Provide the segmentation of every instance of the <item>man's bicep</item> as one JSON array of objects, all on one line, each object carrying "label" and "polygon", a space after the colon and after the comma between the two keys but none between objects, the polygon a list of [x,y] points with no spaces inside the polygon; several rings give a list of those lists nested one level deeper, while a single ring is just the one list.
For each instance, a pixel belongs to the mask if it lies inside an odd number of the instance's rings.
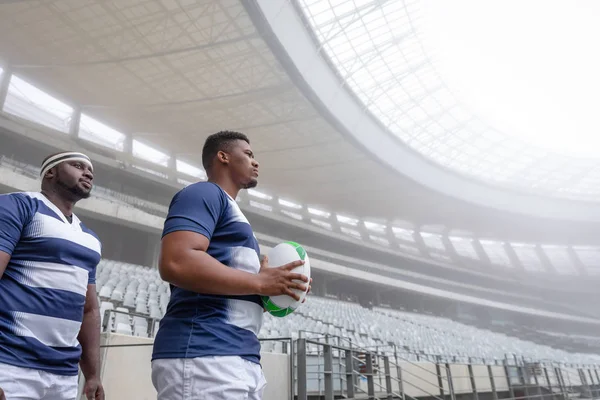
[{"label": "man's bicep", "polygon": [[205,236],[196,232],[186,231],[175,231],[164,236],[161,242],[161,247],[159,265],[159,272],[162,278],[167,281],[173,283],[181,279],[181,274],[188,270],[190,265],[196,265],[195,257],[197,252],[207,250],[209,245],[209,239]]},{"label": "man's bicep", "polygon": [[6,269],[11,257],[11,255],[5,252],[0,250],[0,279],[1,279]]},{"label": "man's bicep", "polygon": [[179,254],[179,253],[192,250],[203,251],[207,250],[210,242],[207,236],[196,232],[181,230],[179,231],[175,231],[167,234],[162,238],[161,245],[161,251],[169,255]]},{"label": "man's bicep", "polygon": [[94,310],[99,308],[98,301],[96,293],[96,285],[94,284],[88,284],[87,289],[86,298],[84,308],[84,313],[86,313]]},{"label": "man's bicep", "polygon": [[5,195],[0,195],[0,225],[3,229],[0,229],[0,251],[11,254],[16,246],[21,237],[22,231],[32,212],[31,206],[23,195],[19,194],[9,194]]}]

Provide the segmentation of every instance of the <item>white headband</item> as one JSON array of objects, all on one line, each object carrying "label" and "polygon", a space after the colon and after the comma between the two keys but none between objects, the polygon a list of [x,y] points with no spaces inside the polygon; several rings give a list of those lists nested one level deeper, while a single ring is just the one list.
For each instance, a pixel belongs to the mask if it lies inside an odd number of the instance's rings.
[{"label": "white headband", "polygon": [[91,168],[93,168],[90,158],[86,155],[82,153],[76,152],[63,152],[50,157],[43,163],[41,167],[40,175],[43,179],[44,176],[50,169],[63,162],[70,161],[78,161],[82,162],[86,164]]}]

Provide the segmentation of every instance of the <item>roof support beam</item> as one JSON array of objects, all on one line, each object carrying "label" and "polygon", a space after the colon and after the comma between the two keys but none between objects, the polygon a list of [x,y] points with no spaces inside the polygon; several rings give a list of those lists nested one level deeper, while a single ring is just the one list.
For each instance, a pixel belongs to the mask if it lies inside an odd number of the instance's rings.
[{"label": "roof support beam", "polygon": [[125,133],[125,140],[123,144],[123,152],[128,155],[133,155],[133,136],[129,133]]},{"label": "roof support beam", "polygon": [[473,246],[476,252],[480,259],[481,260],[485,263],[492,264],[492,263],[488,255],[481,244],[478,238],[474,237],[472,241]]},{"label": "roof support beam", "polygon": [[568,252],[570,259],[571,260],[573,264],[582,276],[587,276],[588,274],[587,268],[583,263],[575,251],[571,246],[568,246]]},{"label": "roof support beam", "polygon": [[81,118],[82,111],[80,106],[75,106],[74,108],[73,106],[73,111],[70,122],[69,127],[69,135],[73,138],[77,138],[79,135],[80,122]]},{"label": "roof support beam", "polygon": [[537,255],[540,259],[545,269],[544,273],[545,272],[551,272],[555,274],[557,273],[556,269],[552,263],[551,262],[549,258],[543,250],[541,246],[538,244],[535,245],[535,250]]},{"label": "roof support beam", "polygon": [[168,171],[169,179],[176,182],[177,182],[178,175],[177,168],[176,159],[177,161],[176,154],[177,153],[171,152],[168,164],[169,173]]},{"label": "roof support beam", "polygon": [[526,271],[522,263],[517,255],[515,251],[508,242],[503,243],[503,247],[509,258],[513,266],[517,269],[522,271]]},{"label": "roof support beam", "polygon": [[8,66],[4,66],[3,69],[2,75],[0,75],[0,110],[2,110],[7,96],[10,82],[12,75],[12,69]]}]

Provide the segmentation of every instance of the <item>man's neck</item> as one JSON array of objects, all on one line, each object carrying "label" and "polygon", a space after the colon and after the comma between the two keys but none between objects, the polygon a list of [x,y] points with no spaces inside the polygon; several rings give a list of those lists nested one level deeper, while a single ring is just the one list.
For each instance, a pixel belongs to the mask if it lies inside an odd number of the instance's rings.
[{"label": "man's neck", "polygon": [[231,198],[236,199],[240,190],[240,188],[228,179],[221,179],[212,177],[214,178],[208,178],[208,182],[214,183],[216,184],[224,190]]},{"label": "man's neck", "polygon": [[43,190],[40,192],[62,212],[64,216],[71,220],[72,220],[73,209],[76,202],[71,200],[66,199],[59,194],[55,191],[51,190]]}]

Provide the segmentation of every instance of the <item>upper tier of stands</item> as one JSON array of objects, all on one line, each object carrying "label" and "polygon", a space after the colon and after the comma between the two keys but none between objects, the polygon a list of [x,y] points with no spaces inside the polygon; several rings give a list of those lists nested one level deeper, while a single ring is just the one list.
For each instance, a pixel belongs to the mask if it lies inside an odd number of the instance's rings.
[{"label": "upper tier of stands", "polygon": [[[418,352],[425,357],[439,355],[461,360],[473,357],[489,360],[500,360],[514,354],[536,360],[548,360],[578,364],[600,364],[600,355],[572,353],[527,341],[505,334],[478,328],[453,321],[449,319],[382,308],[368,309],[357,304],[311,296],[295,313],[283,318],[276,318],[266,314],[259,336],[266,338],[288,337],[297,338],[303,330],[306,334],[330,335],[349,339],[356,346],[373,350],[378,349],[385,352],[394,352],[394,345],[397,351],[405,353],[405,358],[415,358]],[[119,310],[106,324],[108,330],[119,333],[147,337],[154,335],[158,325],[153,323],[163,316],[169,300],[169,286],[161,280],[156,269],[107,260],[103,260],[97,268],[97,288],[101,303],[102,318],[106,310]],[[265,342],[265,350],[277,350],[277,344]]]},{"label": "upper tier of stands", "polygon": [[[313,215],[305,221],[318,229],[336,232],[340,235],[359,240],[364,243],[405,254],[408,257],[431,262],[470,268],[495,268],[513,270],[522,270],[533,273],[546,272],[567,275],[589,275],[600,276],[600,247],[554,245],[535,243],[514,243],[480,239],[476,237],[455,236],[451,234],[433,233],[355,220],[344,218],[333,219],[331,215],[319,214],[318,210],[312,210]],[[122,193],[95,185],[93,195],[111,202],[135,207],[151,214],[163,217],[167,214],[168,206]],[[279,212],[284,217],[297,222],[304,219],[301,215],[292,213],[281,203],[277,209],[267,203],[271,200],[256,191],[241,192],[238,201],[244,205],[262,212]],[[0,156],[0,167],[7,168],[34,179],[38,179],[38,167],[18,162],[4,156]]]}]

